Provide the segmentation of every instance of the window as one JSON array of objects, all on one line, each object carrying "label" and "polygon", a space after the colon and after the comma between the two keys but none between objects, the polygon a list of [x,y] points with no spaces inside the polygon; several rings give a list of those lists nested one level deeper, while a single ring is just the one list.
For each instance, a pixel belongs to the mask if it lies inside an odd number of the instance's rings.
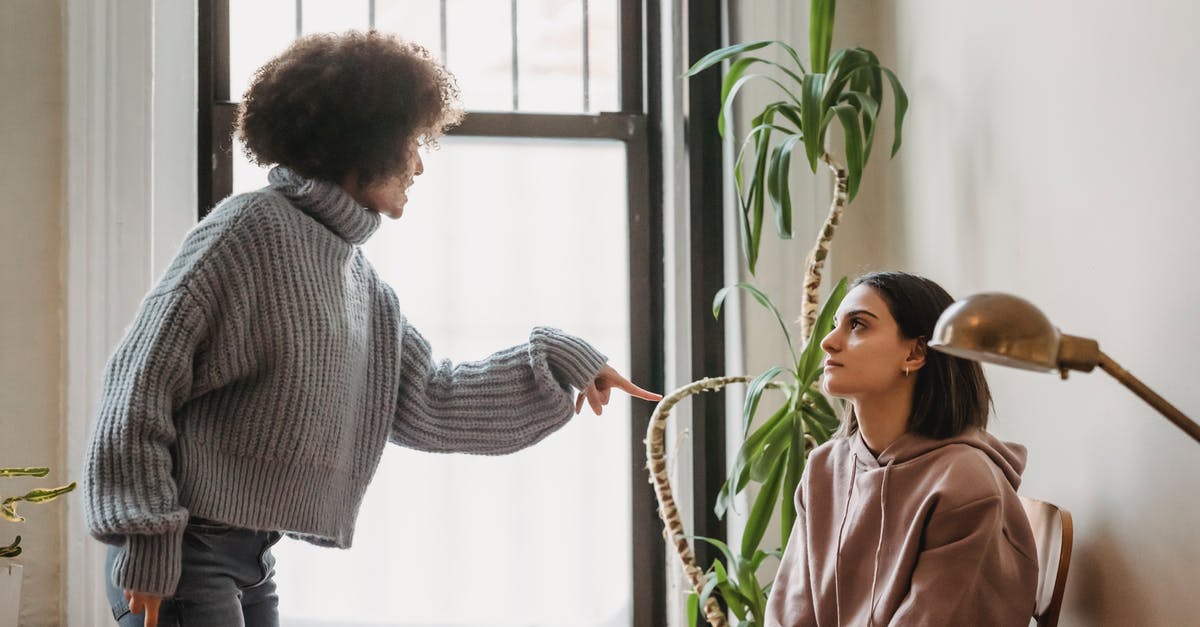
[{"label": "window", "polygon": [[[231,138],[236,101],[254,69],[302,33],[375,27],[421,43],[442,58],[459,79],[469,116],[426,160],[403,220],[386,224],[363,249],[398,295],[409,319],[430,339],[437,356],[471,360],[523,340],[533,324],[553,324],[587,338],[608,354],[612,364],[647,386],[662,387],[661,217],[653,183],[661,166],[648,109],[655,105],[655,83],[643,68],[643,3],[626,0],[408,0],[201,0],[200,23],[199,201],[202,213],[228,194],[262,186],[266,173],[247,162]],[[277,548],[282,619],[288,625],[664,625],[661,527],[643,468],[643,435],[651,407],[621,398],[598,419],[585,414],[537,446],[508,457],[435,456],[389,446],[359,516],[354,549],[345,552],[288,543]]]}]

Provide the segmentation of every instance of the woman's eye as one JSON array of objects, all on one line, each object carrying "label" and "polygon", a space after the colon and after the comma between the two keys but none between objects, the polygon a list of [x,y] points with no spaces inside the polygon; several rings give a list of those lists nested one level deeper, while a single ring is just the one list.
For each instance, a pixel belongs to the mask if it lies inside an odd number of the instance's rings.
[{"label": "woman's eye", "polygon": [[864,326],[858,319],[854,319],[849,322],[849,323],[852,330],[856,328]]}]

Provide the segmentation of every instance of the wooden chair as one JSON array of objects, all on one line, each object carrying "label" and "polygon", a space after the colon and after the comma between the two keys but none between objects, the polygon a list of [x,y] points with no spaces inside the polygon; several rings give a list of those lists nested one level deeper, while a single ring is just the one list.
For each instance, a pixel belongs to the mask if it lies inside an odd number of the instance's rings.
[{"label": "wooden chair", "polygon": [[1037,621],[1038,627],[1055,627],[1058,622],[1071,557],[1073,540],[1073,525],[1070,513],[1049,503],[1020,496],[1035,538],[1038,563],[1038,584],[1033,618]]}]

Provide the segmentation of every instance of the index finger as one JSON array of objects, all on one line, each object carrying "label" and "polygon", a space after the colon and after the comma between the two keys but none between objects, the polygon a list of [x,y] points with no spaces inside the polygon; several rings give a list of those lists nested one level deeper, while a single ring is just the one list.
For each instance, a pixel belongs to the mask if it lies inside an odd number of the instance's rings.
[{"label": "index finger", "polygon": [[646,390],[627,380],[623,379],[617,384],[620,388],[632,396],[650,401],[658,401],[662,400],[663,396]]}]

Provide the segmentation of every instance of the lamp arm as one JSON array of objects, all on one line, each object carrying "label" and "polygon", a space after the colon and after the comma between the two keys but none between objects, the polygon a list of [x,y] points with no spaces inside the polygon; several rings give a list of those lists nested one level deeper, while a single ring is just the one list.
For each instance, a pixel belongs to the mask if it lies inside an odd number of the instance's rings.
[{"label": "lamp arm", "polygon": [[1104,370],[1157,410],[1200,444],[1200,425],[1193,421],[1123,368],[1104,353],[1100,352],[1098,365]]}]

